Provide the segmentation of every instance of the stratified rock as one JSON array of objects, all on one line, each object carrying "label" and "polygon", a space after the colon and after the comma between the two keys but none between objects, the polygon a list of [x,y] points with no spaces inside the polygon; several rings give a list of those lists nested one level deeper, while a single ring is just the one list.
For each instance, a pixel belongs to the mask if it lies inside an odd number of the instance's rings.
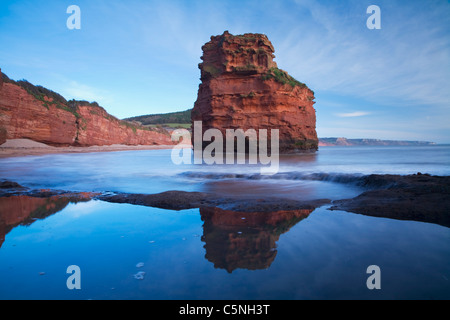
[{"label": "stratified rock", "polygon": [[77,112],[79,115],[77,122],[78,128],[76,140],[76,144],[82,146],[121,144],[130,145],[169,145],[173,144],[169,134],[160,132],[136,125],[126,121],[120,120],[107,113],[105,109],[97,105],[90,104],[85,102],[77,103]]},{"label": "stratified rock", "polygon": [[288,152],[302,150],[316,150],[318,146],[318,140],[315,128],[316,122],[315,110],[313,106],[314,94],[306,85],[296,80],[280,69],[274,61],[274,49],[266,35],[249,33],[235,36],[225,31],[222,35],[211,37],[211,41],[203,45],[203,62],[198,65],[201,71],[201,83],[191,117],[192,121],[202,121],[203,132],[211,128],[220,129],[224,136],[227,129],[267,129],[270,137],[270,129],[279,129],[280,152]]},{"label": "stratified rock", "polygon": [[7,132],[5,128],[1,127],[0,128],[0,145],[4,144],[6,142],[7,138]]},{"label": "stratified rock", "polygon": [[0,144],[6,139],[29,139],[54,146],[83,146],[120,144],[131,145],[168,145],[173,144],[168,134],[153,130],[118,119],[109,114],[96,103],[90,103],[86,101],[68,101],[58,94],[40,86],[35,86],[26,81],[15,82],[0,72],[1,76],[0,85]]},{"label": "stratified rock", "polygon": [[50,98],[44,96],[39,100],[22,87],[12,82],[4,82],[0,89],[0,126],[6,130],[7,139],[29,139],[48,144],[65,146],[72,145],[75,141],[77,131],[76,120],[76,116],[72,113],[57,107]]}]

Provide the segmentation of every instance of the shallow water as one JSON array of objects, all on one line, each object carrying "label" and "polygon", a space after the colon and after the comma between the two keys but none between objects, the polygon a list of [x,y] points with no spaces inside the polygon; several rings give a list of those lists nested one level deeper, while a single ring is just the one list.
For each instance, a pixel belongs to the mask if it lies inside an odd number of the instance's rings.
[{"label": "shallow water", "polygon": [[[323,207],[288,221],[281,221],[275,226],[268,223],[247,227],[238,221],[220,221],[215,213],[201,212],[197,209],[185,210],[179,212],[124,204],[113,204],[100,201],[91,201],[69,205],[59,212],[25,226],[18,226],[9,232],[0,250],[0,299],[403,299],[450,299],[450,233],[448,228],[432,224],[376,218],[342,212],[332,212]],[[66,286],[67,275],[66,268],[70,265],[79,265],[81,272],[81,290],[69,290]],[[366,285],[368,265],[378,265],[381,270],[381,290],[369,290]],[[139,272],[146,272],[140,281],[134,277]]]},{"label": "shallow water", "polygon": [[[47,198],[20,197],[0,198],[0,299],[450,299],[450,228],[428,223],[378,218],[338,211],[329,211],[327,205],[316,209],[269,213],[243,213],[214,209],[196,209],[176,211],[124,204],[116,204],[95,200],[75,203],[56,197]],[[283,157],[279,175],[261,177],[258,167],[238,166],[173,165],[170,161],[170,150],[55,155],[0,159],[0,178],[12,180],[29,187],[81,191],[115,191],[139,193],[155,193],[169,190],[208,191],[238,197],[247,196],[259,198],[282,197],[305,200],[322,198],[337,199],[354,197],[363,190],[351,182],[361,174],[380,173],[394,173],[409,174],[418,172],[445,175],[450,173],[450,148],[445,146],[427,147],[391,147],[323,148],[316,154]],[[69,265],[78,265],[81,271],[81,290],[69,290],[65,284],[69,276],[65,271]],[[366,268],[371,265],[379,265],[381,272],[381,290],[368,290]]]}]

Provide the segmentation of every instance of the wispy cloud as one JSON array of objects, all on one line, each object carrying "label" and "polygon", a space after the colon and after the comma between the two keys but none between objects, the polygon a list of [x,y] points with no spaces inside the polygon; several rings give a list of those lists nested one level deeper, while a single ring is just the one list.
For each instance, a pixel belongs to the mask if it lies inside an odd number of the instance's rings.
[{"label": "wispy cloud", "polygon": [[305,81],[316,91],[327,91],[361,97],[394,105],[405,105],[405,101],[412,103],[447,107],[450,102],[450,41],[448,35],[450,23],[450,5],[445,1],[433,1],[433,5],[424,7],[421,2],[412,1],[406,6],[401,3],[380,0],[377,4],[381,7],[382,23],[382,30],[368,30],[365,25],[367,16],[363,2],[357,1],[348,1],[344,12],[338,8],[320,2],[303,0],[297,2],[298,7],[310,11],[310,18],[299,22],[285,35],[280,35],[281,41],[277,55],[280,63],[301,81]]},{"label": "wispy cloud", "polygon": [[107,96],[111,96],[104,93],[100,90],[90,86],[76,82],[77,81],[70,81],[67,85],[63,90],[62,94],[68,99],[77,99],[86,100],[91,102],[96,101],[98,102],[107,100],[110,98],[104,98]]},{"label": "wispy cloud", "polygon": [[346,113],[337,113],[336,115],[339,117],[345,117],[343,118],[350,117],[358,117],[365,116],[370,114],[370,112],[358,111],[354,112]]}]

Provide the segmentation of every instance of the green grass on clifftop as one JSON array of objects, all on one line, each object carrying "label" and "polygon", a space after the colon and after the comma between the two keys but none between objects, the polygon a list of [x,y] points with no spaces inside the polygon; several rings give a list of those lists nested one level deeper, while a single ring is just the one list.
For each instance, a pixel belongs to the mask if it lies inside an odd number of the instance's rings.
[{"label": "green grass on clifftop", "polygon": [[299,86],[305,89],[306,85],[305,84],[297,80],[291,76],[286,72],[283,70],[276,68],[270,68],[267,74],[263,75],[262,79],[265,80],[273,79],[278,82],[284,84],[288,84],[293,87]]},{"label": "green grass on clifftop", "polygon": [[188,110],[163,114],[152,114],[139,116],[123,119],[129,121],[135,121],[139,122],[143,125],[174,124],[186,124],[191,123],[191,110],[193,109],[188,109]]}]

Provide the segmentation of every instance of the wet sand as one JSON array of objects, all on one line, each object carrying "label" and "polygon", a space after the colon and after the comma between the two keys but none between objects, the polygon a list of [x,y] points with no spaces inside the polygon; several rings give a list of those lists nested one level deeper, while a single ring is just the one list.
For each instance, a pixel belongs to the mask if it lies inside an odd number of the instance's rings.
[{"label": "wet sand", "polygon": [[16,157],[33,155],[34,156],[38,155],[66,153],[78,153],[101,152],[129,151],[136,150],[146,150],[169,149],[173,148],[173,145],[121,145],[119,144],[104,146],[76,147],[72,146],[66,147],[54,147],[27,139],[14,139],[10,140],[7,140],[4,144],[0,145],[0,158]]}]

